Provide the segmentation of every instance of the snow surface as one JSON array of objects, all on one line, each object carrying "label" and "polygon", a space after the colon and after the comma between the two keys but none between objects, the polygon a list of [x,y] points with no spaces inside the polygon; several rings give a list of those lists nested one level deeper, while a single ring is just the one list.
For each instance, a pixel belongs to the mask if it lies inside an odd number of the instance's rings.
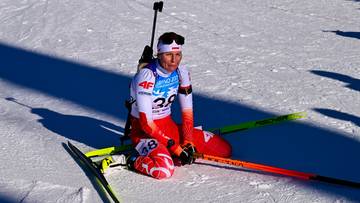
[{"label": "snow surface", "polygon": [[[308,111],[308,117],[300,121],[241,132],[226,136],[234,148],[233,158],[271,165],[289,169],[360,182],[360,58],[360,4],[358,0],[245,0],[239,1],[221,0],[198,0],[194,1],[165,1],[163,12],[158,15],[157,35],[167,31],[174,31],[186,36],[183,62],[191,72],[195,99],[195,123],[206,128],[214,127],[299,111]],[[0,0],[0,111],[1,155],[0,202],[108,202],[105,193],[100,189],[92,176],[74,160],[65,144],[69,139],[83,151],[119,144],[119,137],[122,133],[127,113],[122,102],[127,98],[129,81],[136,71],[136,65],[144,46],[150,42],[153,13],[152,1],[140,0],[76,0]],[[118,170],[106,176],[116,192],[126,202],[360,202],[360,191],[356,189],[312,181],[306,181],[202,161],[197,164],[177,168],[172,178],[160,181],[125,170]]]}]

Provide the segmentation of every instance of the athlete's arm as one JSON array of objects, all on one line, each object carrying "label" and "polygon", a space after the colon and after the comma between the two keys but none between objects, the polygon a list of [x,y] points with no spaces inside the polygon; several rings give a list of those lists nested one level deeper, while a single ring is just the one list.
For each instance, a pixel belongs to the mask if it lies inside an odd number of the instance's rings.
[{"label": "athlete's arm", "polygon": [[179,101],[181,109],[182,115],[182,132],[184,140],[184,144],[189,143],[193,144],[193,125],[194,121],[193,116],[193,109],[192,92],[192,88],[191,84],[190,75],[188,71],[187,71],[185,67],[179,67],[179,72],[181,80],[180,79],[179,94]]}]

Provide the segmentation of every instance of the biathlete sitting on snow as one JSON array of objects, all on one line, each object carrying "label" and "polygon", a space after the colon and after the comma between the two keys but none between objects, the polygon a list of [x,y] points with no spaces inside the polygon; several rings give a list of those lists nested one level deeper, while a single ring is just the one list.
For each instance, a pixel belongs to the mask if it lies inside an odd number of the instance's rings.
[{"label": "biathlete sitting on snow", "polygon": [[[168,32],[159,37],[157,47],[157,58],[153,59],[142,68],[138,70],[131,83],[130,92],[131,99],[134,101],[131,108],[131,128],[130,137],[134,145],[137,152],[127,157],[127,161],[128,168],[153,177],[159,179],[171,177],[174,171],[174,166],[173,157],[177,157],[180,161],[182,165],[194,163],[193,153],[196,152],[223,157],[231,157],[231,146],[221,137],[210,132],[200,130],[193,127],[193,113],[192,88],[188,70],[180,63],[182,59],[182,47],[185,38],[173,32]],[[171,117],[171,106],[178,94],[182,117],[182,124],[176,124]]]}]

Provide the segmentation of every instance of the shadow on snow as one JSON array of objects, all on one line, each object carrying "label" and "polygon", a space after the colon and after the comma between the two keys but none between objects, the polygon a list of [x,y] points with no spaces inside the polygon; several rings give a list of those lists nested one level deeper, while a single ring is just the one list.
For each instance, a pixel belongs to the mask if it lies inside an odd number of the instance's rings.
[{"label": "shadow on snow", "polygon": [[36,121],[49,130],[70,139],[86,144],[87,146],[91,146],[95,148],[101,148],[106,147],[110,145],[119,141],[119,137],[123,135],[123,128],[106,121],[93,118],[85,116],[73,115],[68,115],[59,113],[49,109],[43,108],[34,108],[28,105],[22,103],[11,97],[7,97],[6,100],[11,101],[25,107],[29,108],[31,113],[38,115],[41,118]]},{"label": "shadow on snow", "polygon": [[[284,124],[265,127],[237,133],[225,137],[233,145],[233,157],[243,160],[327,176],[346,179],[360,182],[360,164],[358,156],[360,152],[360,143],[349,138],[346,134],[298,122],[292,122]],[[8,82],[39,91],[55,97],[64,99],[100,112],[117,117],[122,120],[126,119],[126,110],[123,106],[123,102],[127,97],[130,78],[126,76],[105,71],[84,65],[29,52],[24,50],[0,44],[0,53],[2,60],[0,71],[0,77]],[[32,108],[32,112],[43,117],[39,121],[47,128],[62,136],[72,139],[97,147],[95,140],[105,137],[112,137],[101,144],[116,145],[119,141],[113,141],[116,133],[108,136],[109,132],[103,129],[103,126],[119,129],[119,127],[109,123],[86,117],[60,114],[49,109]],[[274,115],[243,104],[227,102],[197,94],[195,89],[194,101],[195,115],[195,125],[204,125],[205,129],[209,127],[217,127],[227,124],[234,124],[244,121],[266,118]],[[360,195],[357,190],[352,190],[345,187],[311,183],[299,180],[298,183],[329,193],[339,194],[353,200],[360,200]],[[83,132],[96,131],[91,137],[74,138],[79,134],[71,132],[79,129],[67,126],[76,123],[86,128]],[[68,125],[56,124],[62,122]],[[179,112],[174,113],[179,117]]]},{"label": "shadow on snow", "polygon": [[3,203],[16,203],[20,201],[18,200],[17,200],[13,198],[9,197],[9,196],[8,194],[4,194],[4,195],[0,193],[0,202]]},{"label": "shadow on snow", "polygon": [[336,80],[338,80],[342,82],[347,83],[346,87],[347,87],[354,90],[359,91],[360,91],[360,79],[355,78],[345,75],[338,73],[325,71],[319,70],[311,70],[311,73],[321,76],[330,78]]},{"label": "shadow on snow", "polygon": [[328,32],[335,33],[337,35],[344,37],[359,39],[360,39],[360,32],[349,32],[337,30],[323,30],[323,32]]},{"label": "shadow on snow", "polygon": [[105,121],[84,116],[68,115],[63,114],[43,108],[33,108],[30,113],[36,114],[42,117],[42,118],[38,120],[43,126],[52,131],[69,139],[76,140],[94,148],[100,148],[108,146],[112,143],[118,143],[119,141],[120,132],[123,132],[122,128],[111,123]]},{"label": "shadow on snow", "polygon": [[316,108],[314,110],[320,113],[329,117],[335,118],[338,119],[345,121],[349,121],[360,127],[360,117],[355,116],[347,113],[334,110],[330,109]]}]

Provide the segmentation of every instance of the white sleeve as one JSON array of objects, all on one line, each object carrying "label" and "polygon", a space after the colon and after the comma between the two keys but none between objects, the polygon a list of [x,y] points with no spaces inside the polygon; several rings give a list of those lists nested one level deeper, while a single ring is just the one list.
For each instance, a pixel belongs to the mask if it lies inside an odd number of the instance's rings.
[{"label": "white sleeve", "polygon": [[188,92],[190,89],[190,93],[188,94],[184,94],[180,93],[179,96],[179,102],[182,110],[183,109],[192,109],[193,105],[191,89],[191,85],[190,74],[187,69],[183,66],[180,66],[179,68],[180,80],[180,89],[187,89]]},{"label": "white sleeve", "polygon": [[179,66],[178,71],[179,69],[180,79],[180,87],[187,87],[191,85],[190,73],[189,72],[186,68],[185,66]]},{"label": "white sleeve", "polygon": [[145,113],[147,118],[152,120],[152,93],[155,83],[155,77],[153,73],[150,69],[145,68],[140,70],[135,78],[134,84],[135,91],[136,101],[138,108],[139,113]]}]

